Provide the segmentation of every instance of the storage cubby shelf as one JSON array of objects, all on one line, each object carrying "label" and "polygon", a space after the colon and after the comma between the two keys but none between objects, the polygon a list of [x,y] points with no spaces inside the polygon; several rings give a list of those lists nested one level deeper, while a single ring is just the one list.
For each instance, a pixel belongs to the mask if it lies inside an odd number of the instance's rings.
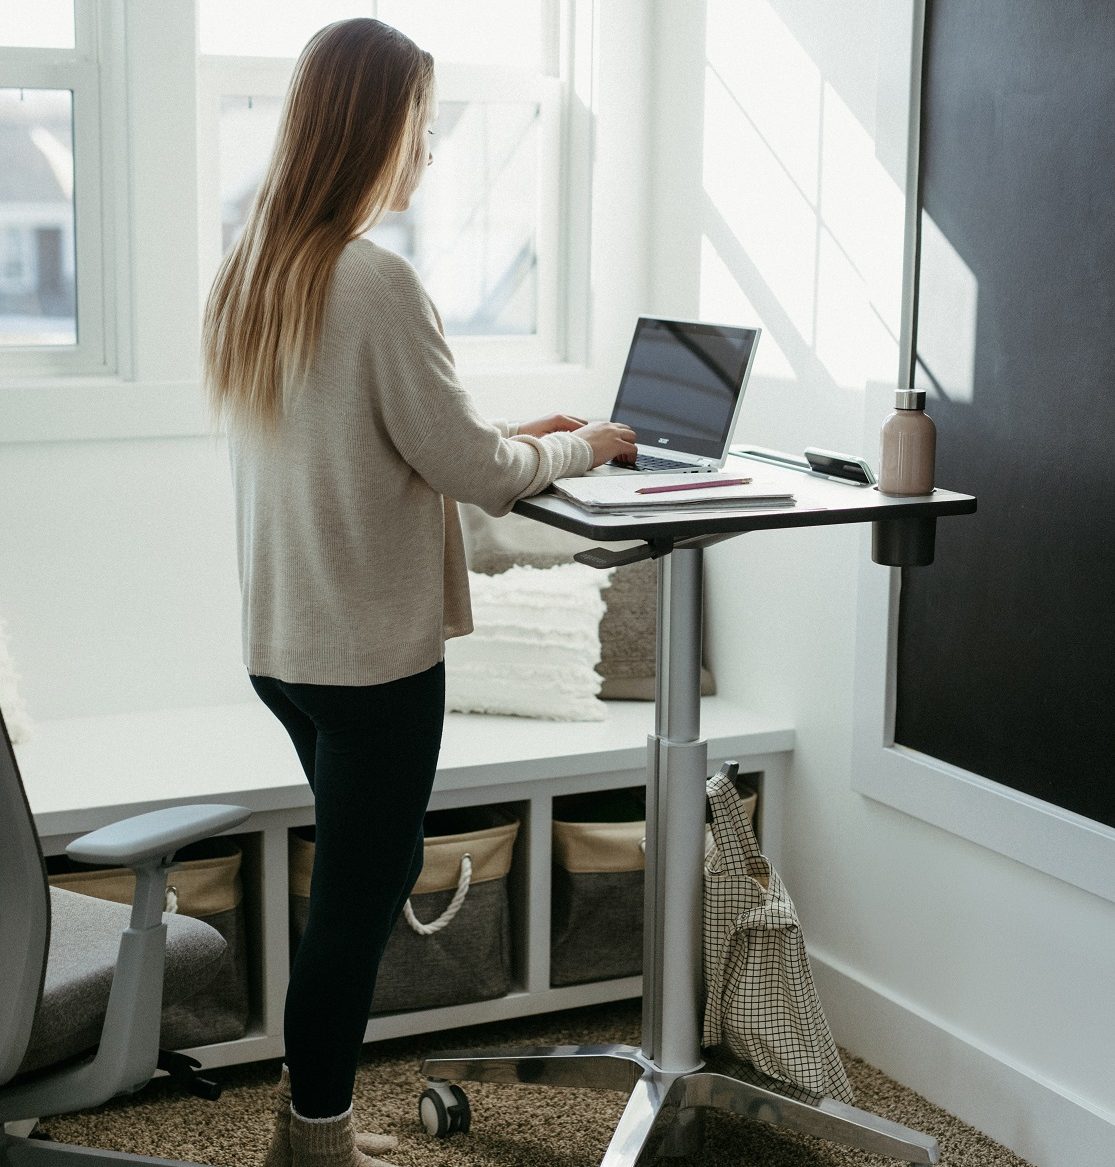
[{"label": "storage cubby shelf", "polygon": [[[311,795],[288,740],[269,712],[256,701],[240,705],[145,712],[39,723],[33,738],[18,748],[19,762],[46,854],[57,854],[77,835],[124,817],[176,803],[227,802],[248,806],[254,814],[235,834],[253,844],[246,849],[245,895],[253,970],[253,1015],[250,1032],[243,1038],[190,1051],[208,1067],[282,1056],[282,1007],[289,961],[287,832],[313,821]],[[555,988],[549,986],[550,880],[552,799],[563,794],[637,786],[645,782],[646,741],[654,726],[652,703],[609,701],[606,721],[582,723],[457,714],[448,714],[431,809],[498,803],[512,806],[522,821],[510,885],[516,988],[497,1000],[376,1017],[368,1022],[367,1042],[639,996],[640,977]],[[760,824],[764,847],[777,864],[781,831],[780,797],[795,736],[789,725],[756,715],[723,698],[703,699],[701,733],[708,744],[710,768],[734,757],[760,788]]]}]

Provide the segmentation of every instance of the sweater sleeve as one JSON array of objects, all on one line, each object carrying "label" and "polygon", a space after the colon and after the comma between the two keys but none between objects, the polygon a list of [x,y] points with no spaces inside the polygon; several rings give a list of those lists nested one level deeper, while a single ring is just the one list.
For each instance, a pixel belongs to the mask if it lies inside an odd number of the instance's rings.
[{"label": "sweater sleeve", "polygon": [[388,291],[389,327],[379,328],[371,351],[384,425],[400,456],[437,491],[460,502],[476,504],[493,516],[507,513],[518,499],[540,492],[557,478],[584,474],[592,464],[592,449],[586,441],[572,433],[555,433],[539,438],[528,435],[504,436],[504,427],[483,419],[457,377],[452,355],[440,329],[436,312],[411,267],[400,259],[392,272]]}]

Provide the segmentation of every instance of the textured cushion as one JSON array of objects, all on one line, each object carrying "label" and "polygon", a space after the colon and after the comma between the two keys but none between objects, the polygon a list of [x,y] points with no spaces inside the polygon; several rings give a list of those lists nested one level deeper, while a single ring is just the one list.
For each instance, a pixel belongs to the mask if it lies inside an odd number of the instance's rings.
[{"label": "textured cushion", "polygon": [[[600,699],[653,700],[655,696],[657,593],[657,564],[648,560],[616,568],[604,597],[606,608],[599,629],[601,653],[597,670],[602,678]],[[520,564],[543,569],[570,562],[574,554],[597,543],[512,513],[497,520],[475,507],[461,507],[470,570],[494,576]],[[702,696],[715,693],[715,683],[709,670],[702,668]],[[636,543],[618,543],[610,546],[618,548]]]},{"label": "textured cushion", "polygon": [[[42,999],[20,1073],[54,1064],[98,1045],[122,933],[129,926],[131,907],[51,887],[51,940]],[[201,921],[183,916],[163,916],[167,926],[167,951],[163,995],[164,1006],[185,999],[217,973],[226,945],[219,933]]]},{"label": "textured cushion", "polygon": [[600,593],[612,574],[573,562],[542,570],[518,565],[496,576],[469,573],[475,631],[470,636],[450,640],[446,646],[446,706],[448,711],[503,714],[572,721],[601,720],[607,716],[606,707],[596,698],[602,681],[595,668],[600,658],[599,624],[605,608]]}]

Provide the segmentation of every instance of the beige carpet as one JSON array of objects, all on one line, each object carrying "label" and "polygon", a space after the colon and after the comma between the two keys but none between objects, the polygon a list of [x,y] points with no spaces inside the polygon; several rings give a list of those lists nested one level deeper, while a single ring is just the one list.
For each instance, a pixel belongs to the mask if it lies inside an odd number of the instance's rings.
[{"label": "beige carpet", "polygon": [[[466,1030],[397,1040],[367,1047],[358,1076],[355,1109],[363,1129],[388,1131],[400,1137],[400,1147],[390,1158],[401,1167],[590,1167],[600,1162],[625,1100],[621,1093],[466,1083],[473,1115],[471,1133],[438,1141],[426,1135],[417,1118],[417,1102],[425,1083],[418,1070],[421,1057],[436,1050],[616,1042],[639,1045],[640,1011],[635,1001]],[[277,1061],[212,1071],[225,1087],[221,1099],[213,1104],[182,1093],[164,1079],[155,1081],[140,1094],[90,1112],[48,1120],[43,1126],[57,1140],[225,1167],[255,1167],[263,1158],[270,1132],[273,1085],[278,1075]],[[705,1167],[880,1167],[896,1162],[730,1115],[708,1114],[704,1152],[694,1161]],[[941,1167],[1028,1167],[1020,1158],[857,1059],[845,1059],[859,1106],[937,1137],[941,1145]]]}]

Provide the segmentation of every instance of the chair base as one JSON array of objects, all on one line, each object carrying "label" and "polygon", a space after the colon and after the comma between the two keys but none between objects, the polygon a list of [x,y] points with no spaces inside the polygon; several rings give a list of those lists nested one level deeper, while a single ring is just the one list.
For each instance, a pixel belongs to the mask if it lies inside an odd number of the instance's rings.
[{"label": "chair base", "polygon": [[151,1167],[203,1167],[203,1165],[188,1164],[181,1161],[135,1155],[117,1151],[89,1148],[45,1140],[13,1136],[0,1131],[0,1167],[94,1167],[98,1164],[133,1164]]},{"label": "chair base", "polygon": [[425,1060],[421,1071],[431,1080],[462,1080],[623,1091],[630,1095],[600,1167],[636,1167],[662,1159],[700,1153],[705,1109],[726,1111],[873,1153],[919,1164],[935,1164],[940,1157],[937,1142],[931,1137],[867,1112],[768,1078],[746,1064],[724,1059],[681,1074],[663,1072],[637,1048],[619,1045],[598,1045],[445,1053]]}]

